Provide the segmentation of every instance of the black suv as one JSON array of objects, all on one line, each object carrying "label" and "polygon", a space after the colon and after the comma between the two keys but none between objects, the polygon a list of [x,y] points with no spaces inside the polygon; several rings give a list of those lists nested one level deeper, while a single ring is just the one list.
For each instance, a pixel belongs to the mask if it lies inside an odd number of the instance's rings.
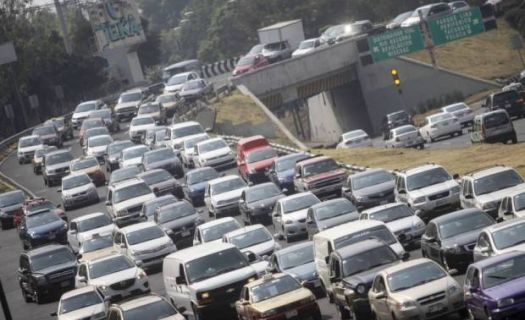
[{"label": "black suv", "polygon": [[390,130],[401,126],[409,124],[413,124],[412,116],[402,109],[401,111],[397,111],[392,113],[387,114],[383,119],[382,123],[383,127],[383,139],[387,141],[389,134]]},{"label": "black suv", "polygon": [[67,246],[57,245],[48,245],[29,251],[25,251],[21,253],[19,260],[18,278],[22,294],[26,302],[34,301],[39,304],[50,295],[64,292],[75,288],[75,278],[77,266],[76,257]]},{"label": "black suv", "polygon": [[24,249],[32,248],[51,243],[67,244],[67,234],[68,226],[66,222],[53,211],[49,209],[38,210],[24,216],[19,228],[19,235]]},{"label": "black suv", "polygon": [[485,102],[484,107],[492,111],[499,109],[506,110],[510,117],[517,117],[519,118],[525,116],[525,107],[524,100],[520,93],[516,90],[509,90],[491,94],[488,96]]}]

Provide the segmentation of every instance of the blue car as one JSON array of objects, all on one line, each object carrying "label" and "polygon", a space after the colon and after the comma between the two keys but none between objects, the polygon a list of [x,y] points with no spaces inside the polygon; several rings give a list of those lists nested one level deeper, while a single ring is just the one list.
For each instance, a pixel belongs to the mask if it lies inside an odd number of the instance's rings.
[{"label": "blue car", "polygon": [[309,158],[308,154],[302,153],[295,153],[280,157],[275,159],[268,171],[268,176],[271,181],[275,184],[282,190],[287,189],[284,193],[289,194],[293,193],[294,189],[294,182],[295,168],[296,162]]},{"label": "blue car", "polygon": [[67,233],[68,227],[66,222],[55,213],[49,210],[41,210],[43,211],[38,211],[25,216],[22,221],[19,228],[19,235],[25,250],[47,244],[54,243],[67,244]]},{"label": "blue car", "polygon": [[217,178],[221,176],[218,171],[211,167],[204,167],[200,168],[194,169],[186,173],[182,187],[183,187],[184,198],[194,205],[194,206],[204,204],[204,197],[205,189],[209,181]]}]

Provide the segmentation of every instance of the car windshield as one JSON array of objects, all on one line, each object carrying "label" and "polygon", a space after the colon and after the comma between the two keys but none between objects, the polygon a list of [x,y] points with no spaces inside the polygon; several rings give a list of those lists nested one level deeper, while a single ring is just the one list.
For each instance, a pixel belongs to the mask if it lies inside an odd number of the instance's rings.
[{"label": "car windshield", "polygon": [[392,263],[399,260],[399,258],[395,252],[388,246],[380,246],[375,248],[374,248],[358,254],[347,256],[343,261],[343,277],[348,277],[380,266]]},{"label": "car windshield", "polygon": [[506,103],[512,103],[514,99],[515,100],[519,99],[520,97],[517,91],[513,90],[509,91],[506,91],[498,93],[493,96],[493,103],[496,105]]},{"label": "car windshield", "polygon": [[204,82],[200,80],[196,80],[198,81],[191,81],[184,84],[182,90],[191,90],[195,89],[204,88],[205,86]]},{"label": "car windshield", "polygon": [[175,155],[171,149],[163,148],[164,149],[159,149],[154,151],[148,152],[144,154],[145,163],[154,163],[154,162],[166,160],[171,159],[175,159]]},{"label": "car windshield", "polygon": [[90,218],[89,219],[85,219],[77,222],[77,226],[78,232],[84,232],[106,226],[113,224],[112,223],[111,219],[105,214],[101,214]]},{"label": "car windshield", "polygon": [[397,136],[409,133],[416,132],[417,130],[414,126],[410,125],[406,125],[408,126],[403,126],[395,129],[393,130],[395,135]]},{"label": "car windshield", "polygon": [[131,122],[130,126],[135,126],[148,125],[155,124],[155,120],[153,118],[149,117],[140,117],[138,118],[133,118],[133,120]]},{"label": "car windshield", "polygon": [[159,223],[164,223],[182,218],[183,217],[194,215],[196,212],[193,206],[192,206],[186,202],[182,201],[168,206],[162,207],[159,211]]},{"label": "car windshield", "polygon": [[187,75],[185,74],[181,75],[176,75],[170,78],[167,83],[168,86],[175,85],[179,85],[185,83],[187,79]]},{"label": "car windshield", "polygon": [[162,103],[166,103],[177,102],[177,100],[176,95],[172,94],[167,94],[158,97],[158,102]]},{"label": "car windshield", "polygon": [[62,152],[60,153],[52,154],[46,156],[46,165],[51,165],[68,162],[74,159],[70,152]]},{"label": "car windshield", "polygon": [[101,249],[113,247],[113,240],[111,236],[107,236],[105,237],[99,237],[90,239],[82,242],[82,249],[84,253],[92,252],[97,250],[101,250]]},{"label": "car windshield", "polygon": [[75,257],[70,250],[64,247],[59,249],[39,254],[31,257],[31,267],[33,271],[39,271],[45,269],[49,267],[76,261]]},{"label": "car windshield", "polygon": [[116,204],[130,199],[139,197],[150,194],[152,193],[149,187],[146,183],[137,183],[117,190],[114,192],[113,199],[113,203]]},{"label": "car windshield", "polygon": [[278,51],[283,49],[285,45],[284,44],[283,42],[274,42],[276,43],[272,43],[266,44],[264,45],[264,49],[268,51]]},{"label": "car windshield", "polygon": [[135,147],[123,150],[122,160],[126,160],[142,157],[144,153],[145,153],[150,150],[145,146],[138,146],[140,147]]},{"label": "car windshield", "polygon": [[86,131],[85,136],[88,137],[92,137],[102,135],[109,135],[107,128],[103,127],[99,127],[101,128],[93,128]]},{"label": "car windshield", "polygon": [[209,152],[223,148],[227,148],[229,146],[228,145],[225,141],[221,139],[222,140],[214,140],[203,142],[199,144],[198,145],[199,152],[200,154]]},{"label": "car windshield", "polygon": [[30,138],[26,138],[20,139],[20,143],[19,141],[20,147],[29,147],[39,145],[43,144],[42,143],[39,137],[31,137]]},{"label": "car windshield", "polygon": [[219,177],[220,175],[215,169],[211,168],[206,168],[206,169],[194,171],[187,174],[186,175],[186,184],[191,185],[208,181],[212,180]]},{"label": "car windshield", "polygon": [[166,171],[164,170],[158,170],[147,172],[145,174],[141,175],[141,179],[145,181],[147,185],[151,185],[155,184],[169,180],[174,178]]},{"label": "car windshield", "polygon": [[525,265],[525,254],[520,254],[522,255],[515,256],[496,263],[484,268],[483,271],[482,282],[483,280],[483,287],[488,289],[496,286],[525,276],[525,268],[522,267]]},{"label": "car windshield", "polygon": [[339,166],[334,159],[328,159],[322,161],[313,163],[308,165],[305,165],[303,169],[303,177],[306,177],[331,171],[333,171],[339,169]]},{"label": "car windshield", "polygon": [[255,303],[263,301],[301,288],[299,282],[289,275],[286,275],[281,277],[275,278],[271,280],[263,282],[259,285],[252,287],[251,292],[251,296],[253,303]]},{"label": "car windshield", "polygon": [[190,125],[192,126],[188,126],[179,128],[173,130],[173,138],[180,138],[192,135],[201,134],[199,133],[204,133],[204,131],[200,125]]},{"label": "car windshield", "polygon": [[46,148],[39,149],[35,151],[35,157],[38,158],[42,157],[44,154],[52,151],[56,151],[58,149],[55,147],[44,147]]},{"label": "car windshield", "polygon": [[153,215],[154,214],[156,209],[170,204],[172,203],[176,203],[177,199],[172,195],[166,195],[161,197],[150,200],[144,203],[142,210],[148,217]]},{"label": "car windshield", "polygon": [[290,251],[285,252],[287,253],[278,253],[278,258],[280,267],[282,270],[286,270],[292,268],[314,262],[314,254],[313,245],[309,245]]},{"label": "car windshield", "polygon": [[112,155],[120,153],[123,150],[130,147],[134,146],[135,144],[130,141],[125,141],[127,142],[122,142],[111,144],[108,147],[108,155]]},{"label": "car windshield", "polygon": [[304,49],[315,48],[315,44],[316,40],[304,40],[306,41],[302,41],[299,46],[299,49]]},{"label": "car windshield", "polygon": [[109,110],[98,110],[90,112],[89,117],[92,118],[101,118],[106,119],[111,118],[111,111]]},{"label": "car windshield", "polygon": [[262,161],[276,157],[277,157],[277,155],[276,151],[272,148],[263,148],[265,149],[261,149],[250,152],[246,155],[246,162],[248,163],[252,163]]},{"label": "car windshield", "polygon": [[0,197],[0,207],[5,207],[12,206],[18,204],[22,204],[25,200],[24,192],[18,191],[17,192],[1,194]]},{"label": "car windshield", "polygon": [[454,116],[452,114],[448,113],[442,113],[440,114],[434,115],[427,118],[429,124],[430,123],[434,123],[453,119]]},{"label": "car windshield", "polygon": [[88,142],[88,147],[93,147],[106,146],[110,144],[113,140],[111,136],[107,135],[102,135],[104,136],[94,137],[89,139]]},{"label": "car windshield", "polygon": [[94,291],[90,291],[85,293],[79,294],[66,299],[61,300],[60,304],[61,308],[59,313],[62,314],[72,312],[80,309],[99,304],[103,304],[104,302],[98,294]]},{"label": "car windshield", "polygon": [[264,47],[264,45],[260,44],[256,44],[258,45],[254,45],[250,50],[247,55],[252,55],[260,53]]},{"label": "car windshield", "polygon": [[515,211],[520,211],[525,209],[525,192],[523,192],[513,197],[514,207],[515,207]]},{"label": "car windshield", "polygon": [[508,124],[510,121],[508,115],[504,112],[497,112],[487,115],[483,118],[483,122],[486,129],[489,129]]},{"label": "car windshield", "polygon": [[525,243],[525,222],[520,223],[512,225],[496,231],[492,234],[493,238],[495,247],[499,250],[503,250],[515,246],[520,245]]},{"label": "car windshield", "polygon": [[285,214],[294,212],[308,208],[313,205],[322,202],[313,194],[308,193],[303,195],[299,197],[295,197],[282,202],[283,213]]},{"label": "car windshield", "polygon": [[186,264],[186,270],[188,279],[190,283],[193,283],[205,280],[219,275],[237,270],[248,266],[248,262],[242,253],[236,248],[230,248],[198,258],[187,263]]},{"label": "car windshield", "polygon": [[160,110],[160,105],[158,104],[147,104],[149,105],[144,105],[140,107],[139,112],[139,114],[143,114],[159,112]]},{"label": "car windshield", "polygon": [[289,170],[294,169],[297,162],[298,161],[308,158],[308,156],[304,154],[297,154],[291,157],[288,156],[284,158],[280,158],[276,160],[275,161],[275,171],[277,172],[281,172]]},{"label": "car windshield", "polygon": [[452,177],[441,167],[434,168],[410,175],[407,178],[407,189],[410,191],[421,189],[430,186],[452,180]]},{"label": "car windshield", "polygon": [[96,119],[91,119],[85,120],[82,124],[81,130],[85,130],[84,131],[92,128],[103,127],[104,127],[104,125],[100,118],[99,120],[98,118]]},{"label": "car windshield", "polygon": [[209,139],[210,138],[206,135],[202,135],[204,136],[200,136],[193,138],[188,139],[184,141],[184,149],[187,150],[192,150],[195,146],[198,143]]},{"label": "car windshield", "polygon": [[56,209],[56,206],[52,203],[46,200],[47,201],[41,202],[26,209],[26,213],[29,214],[35,212],[42,211],[43,209],[54,210]]},{"label": "car windshield", "polygon": [[387,115],[387,119],[391,122],[395,122],[407,119],[409,118],[408,114],[404,112],[398,112],[394,113]]},{"label": "car windshield", "polygon": [[62,221],[63,220],[54,213],[50,211],[42,211],[44,212],[36,213],[26,217],[26,225],[27,229],[29,229],[42,226],[48,224],[60,221]]},{"label": "car windshield", "polygon": [[73,162],[71,165],[71,169],[74,171],[81,170],[98,166],[98,162],[96,158],[89,158],[82,160]]},{"label": "car windshield", "polygon": [[132,166],[130,167],[116,170],[111,173],[110,180],[112,184],[115,183],[125,180],[133,178],[140,174],[140,170],[137,166]]},{"label": "car windshield", "polygon": [[446,239],[475,230],[481,229],[494,223],[494,220],[489,216],[482,212],[473,212],[473,213],[462,216],[449,221],[444,222],[439,224],[439,228],[440,234],[442,239]]},{"label": "car windshield", "polygon": [[230,237],[229,242],[236,246],[240,249],[242,249],[266,242],[271,241],[272,237],[267,230],[263,227],[249,231],[245,233]]},{"label": "car windshield", "polygon": [[240,228],[239,224],[235,221],[228,221],[221,223],[208,228],[202,229],[202,237],[205,242],[208,242],[216,240],[221,239],[223,235],[227,233]]},{"label": "car windshield", "polygon": [[442,109],[446,112],[454,112],[468,109],[466,105],[462,103],[458,104],[456,104],[445,107]]},{"label": "car windshield", "polygon": [[144,242],[160,238],[165,237],[165,233],[163,232],[161,228],[155,225],[153,226],[141,229],[131,232],[127,233],[127,241],[129,245],[133,245]]},{"label": "car windshield", "polygon": [[135,267],[125,256],[119,255],[113,257],[93,262],[89,264],[89,275],[91,279],[99,278],[104,276],[122,271],[128,269]]},{"label": "car windshield", "polygon": [[247,190],[245,195],[246,199],[245,199],[247,203],[254,202],[278,196],[282,194],[281,190],[275,185],[273,183],[257,186],[252,187]]},{"label": "car windshield", "polygon": [[474,180],[474,191],[477,196],[490,193],[515,186],[524,183],[523,178],[514,170],[510,169],[490,175]]},{"label": "car windshield", "polygon": [[130,309],[123,311],[123,319],[130,320],[167,319],[172,316],[177,314],[176,310],[167,302],[163,300],[153,302]]},{"label": "car windshield", "polygon": [[132,93],[125,93],[121,95],[119,99],[119,103],[124,103],[138,101],[142,99],[142,94],[139,92],[136,92]]},{"label": "car windshield", "polygon": [[76,113],[92,111],[92,110],[96,110],[96,103],[92,102],[87,102],[89,103],[84,103],[80,104],[76,107],[74,112]]},{"label": "car windshield", "polygon": [[371,239],[377,239],[389,245],[391,245],[397,242],[392,233],[385,225],[381,225],[376,227],[373,227],[356,232],[350,233],[347,235],[339,238],[334,241],[335,245],[335,250],[364,240]]},{"label": "car windshield", "polygon": [[344,140],[348,140],[365,135],[367,134],[362,130],[356,130],[343,134],[343,136]]},{"label": "car windshield", "polygon": [[392,273],[386,278],[391,292],[397,292],[409,289],[446,277],[446,273],[434,262],[426,262]]},{"label": "car windshield", "polygon": [[35,128],[33,131],[33,135],[40,135],[38,136],[47,135],[56,134],[55,128],[51,126],[45,126],[47,127],[43,127]]},{"label": "car windshield", "polygon": [[72,189],[92,183],[91,182],[91,180],[88,175],[84,174],[80,174],[82,175],[76,175],[62,179],[62,189],[64,190],[68,190]]},{"label": "car windshield", "polygon": [[355,206],[349,201],[343,198],[323,203],[314,209],[314,214],[317,219],[321,221],[333,218],[339,216],[351,213],[353,212],[356,213],[355,217],[357,220],[357,210]]},{"label": "car windshield", "polygon": [[386,171],[377,171],[362,175],[351,177],[352,190],[359,190],[387,182],[393,182],[394,178],[392,174]]},{"label": "car windshield", "polygon": [[255,55],[251,55],[249,56],[245,56],[240,59],[237,64],[237,66],[240,66],[253,65],[255,61]]},{"label": "car windshield", "polygon": [[210,191],[211,195],[217,195],[246,187],[246,185],[244,181],[238,177],[215,183],[211,186]]},{"label": "car windshield", "polygon": [[374,212],[369,214],[369,219],[378,220],[386,223],[400,219],[412,216],[414,215],[411,209],[407,206],[403,204],[404,205],[398,205]]}]

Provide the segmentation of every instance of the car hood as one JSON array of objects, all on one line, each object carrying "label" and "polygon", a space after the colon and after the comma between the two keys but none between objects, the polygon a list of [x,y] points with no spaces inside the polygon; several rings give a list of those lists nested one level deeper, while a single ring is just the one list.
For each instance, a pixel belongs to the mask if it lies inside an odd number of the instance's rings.
[{"label": "car hood", "polygon": [[503,197],[517,190],[522,189],[524,188],[525,184],[519,184],[519,185],[499,190],[495,191],[494,192],[477,196],[477,200],[482,204],[496,201],[501,201]]},{"label": "car hood", "polygon": [[286,196],[282,194],[279,195],[274,197],[273,197],[252,202],[251,201],[248,205],[248,207],[253,210],[254,209],[266,207],[273,207],[279,199],[280,199]]},{"label": "car hood", "polygon": [[301,265],[291,268],[284,270],[284,272],[289,274],[293,276],[301,281],[304,281],[313,279],[317,278],[317,275],[315,267],[315,263],[313,260],[312,262]]},{"label": "car hood", "polygon": [[217,203],[218,201],[235,199],[236,198],[240,198],[241,195],[244,188],[240,188],[238,189],[232,190],[221,194],[212,196],[211,199],[213,203]]},{"label": "car hood", "polygon": [[154,249],[167,244],[172,244],[172,243],[171,239],[167,236],[163,236],[163,237],[139,243],[134,245],[130,245],[130,249],[132,249],[132,251],[140,251]]},{"label": "car hood", "polygon": [[34,151],[38,149],[40,149],[44,146],[41,144],[39,145],[32,146],[26,147],[19,147],[18,150],[20,152],[29,152]]},{"label": "car hood", "polygon": [[[41,270],[34,272],[34,273],[46,275],[60,270],[71,269],[76,268],[77,262],[76,260],[71,260],[71,261],[57,265],[53,265]],[[72,273],[72,276],[74,276],[74,273]]]},{"label": "car hood", "polygon": [[53,170],[65,168],[69,168],[70,162],[66,162],[62,163],[58,163],[53,165],[45,165],[46,171],[51,170]]},{"label": "car hood", "polygon": [[97,234],[101,236],[110,235],[115,231],[115,227],[113,224],[109,224],[111,225],[108,225],[97,228],[87,231],[79,233],[77,236],[78,239],[81,243],[86,240],[92,238],[93,235]]},{"label": "car hood", "polygon": [[269,251],[275,249],[275,241],[272,239],[269,240],[259,244],[244,248],[240,251],[245,252],[252,252],[258,255],[260,255]]},{"label": "car hood", "polygon": [[434,281],[418,286],[398,292],[394,293],[396,300],[408,300],[413,301],[426,296],[432,295],[438,292],[443,291],[447,292],[447,289],[453,285],[454,285],[458,288],[461,288],[457,282],[452,278],[446,275],[446,277],[438,279]]},{"label": "car hood", "polygon": [[90,147],[87,148],[87,153],[90,154],[88,153],[94,154],[105,153],[106,151],[107,146],[103,145],[102,146]]},{"label": "car hood", "polygon": [[191,215],[190,215],[173,220],[166,222],[161,224],[161,227],[168,229],[173,229],[185,226],[194,226],[196,220],[199,216],[200,215],[196,213]]},{"label": "car hood", "polygon": [[309,289],[301,288],[274,297],[254,304],[251,307],[261,313],[267,311],[279,308],[281,309],[293,304],[294,306],[299,301],[308,299],[313,296],[312,292]]},{"label": "car hood", "polygon": [[376,195],[376,194],[392,192],[394,189],[395,185],[394,181],[389,181],[368,187],[353,191],[354,196],[361,196]]},{"label": "car hood", "polygon": [[268,159],[267,159],[260,161],[255,162],[253,163],[246,164],[248,171],[259,170],[257,171],[262,170],[268,168],[271,166],[275,158],[276,157]]},{"label": "car hood", "polygon": [[66,225],[66,223],[62,220],[61,219],[45,224],[34,227],[27,230],[29,234],[33,234],[33,233],[37,234],[42,235],[46,234],[47,232],[54,231]]},{"label": "car hood", "polygon": [[138,268],[137,267],[133,267],[128,269],[127,269],[117,272],[111,273],[107,275],[94,279],[90,279],[89,283],[90,285],[101,286],[103,285],[108,286],[114,283],[116,283],[125,280],[135,278],[138,272]]},{"label": "car hood", "polygon": [[104,303],[99,303],[101,304],[98,304],[83,308],[69,312],[64,314],[60,314],[58,317],[59,320],[69,320],[86,319],[90,319],[90,317],[96,314],[103,312],[105,312],[105,307]]},{"label": "car hood", "polygon": [[134,107],[138,107],[139,101],[132,101],[130,102],[120,103],[115,106],[115,110],[118,110],[122,108]]},{"label": "car hood", "polygon": [[208,159],[221,156],[227,155],[231,153],[231,149],[228,147],[226,147],[200,154],[199,157],[202,159]]},{"label": "car hood", "polygon": [[446,239],[442,240],[442,247],[452,247],[457,244],[459,246],[467,245],[468,244],[475,243],[479,235],[479,234],[485,227],[482,228],[474,230]]},{"label": "car hood", "polygon": [[94,185],[91,183],[87,183],[89,184],[84,185],[74,188],[66,190],[62,190],[62,193],[64,196],[69,195],[73,195],[78,193],[87,191],[91,189],[95,189]]},{"label": "car hood", "polygon": [[195,95],[200,93],[204,91],[204,89],[202,88],[197,88],[199,89],[194,89],[182,90],[180,93],[181,96],[186,96]]},{"label": "car hood", "polygon": [[525,293],[525,277],[520,277],[488,289],[484,289],[484,293],[495,300],[499,300],[501,299],[514,297],[521,296]]},{"label": "car hood", "polygon": [[456,181],[451,179],[451,180],[446,181],[441,183],[429,186],[426,187],[418,190],[410,191],[411,194],[414,198],[426,196],[430,194],[438,193],[442,192],[447,191],[455,187],[459,186],[457,182]]},{"label": "car hood", "polygon": [[347,222],[353,221],[358,219],[358,213],[359,212],[355,211],[354,212],[343,214],[338,216],[323,220],[317,222],[317,224],[319,231],[334,227]]},{"label": "car hood", "polygon": [[307,215],[308,208],[307,208],[293,212],[283,214],[283,220],[291,220],[289,219],[296,221],[302,219],[306,219]]},{"label": "car hood", "polygon": [[190,284],[190,291],[193,292],[210,291],[222,287],[226,287],[231,284],[238,282],[244,279],[248,279],[256,274],[252,266],[248,266],[230,272],[218,275],[214,277]]},{"label": "car hood", "polygon": [[165,92],[171,92],[180,91],[182,88],[184,84],[179,84],[175,85],[166,85],[164,89]]},{"label": "car hood", "polygon": [[406,217],[392,221],[388,222],[387,225],[390,230],[394,233],[401,231],[401,230],[410,229],[416,225],[417,223],[421,221],[421,220],[418,216],[414,215],[412,216]]},{"label": "car hood", "polygon": [[152,124],[140,125],[138,125],[130,126],[129,130],[130,132],[137,131],[146,131],[146,130],[155,128],[155,124],[153,122]]},{"label": "car hood", "polygon": [[308,183],[325,179],[342,175],[346,175],[347,173],[346,169],[338,169],[336,170],[335,170],[318,174],[304,178],[304,181]]},{"label": "car hood", "polygon": [[350,284],[350,286],[355,288],[357,285],[362,284],[366,285],[368,287],[373,281],[376,275],[383,270],[389,267],[400,263],[400,260],[391,263],[379,266],[363,272],[344,278],[343,281],[345,283]]},{"label": "car hood", "polygon": [[80,112],[76,112],[72,115],[72,119],[87,118],[89,115],[93,110],[89,110],[91,111]]}]

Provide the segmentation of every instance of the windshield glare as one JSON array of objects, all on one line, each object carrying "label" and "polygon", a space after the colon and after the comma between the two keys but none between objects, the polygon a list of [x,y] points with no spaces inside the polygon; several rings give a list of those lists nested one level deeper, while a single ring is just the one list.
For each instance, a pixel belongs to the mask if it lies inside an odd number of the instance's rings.
[{"label": "windshield glare", "polygon": [[246,200],[249,203],[258,201],[278,196],[282,194],[278,187],[272,183],[267,185],[253,187],[248,189],[245,194]]},{"label": "windshield glare", "polygon": [[294,212],[305,209],[311,206],[320,202],[321,202],[315,195],[311,194],[307,194],[302,196],[293,198],[287,200],[282,202],[283,211],[285,214],[288,213]]},{"label": "windshield glare", "polygon": [[337,249],[365,240],[373,238],[380,240],[389,245],[391,245],[397,242],[392,233],[385,225],[379,225],[381,226],[374,227],[356,232],[347,235],[337,239],[334,241],[335,245],[335,249]]},{"label": "windshield glare", "polygon": [[50,252],[48,252],[33,256],[31,259],[31,267],[33,271],[39,271],[45,269],[49,267],[76,261],[76,259],[69,249],[65,248],[61,248]]},{"label": "windshield glare", "polygon": [[74,112],[79,112],[77,113],[91,111],[93,110],[96,110],[96,104],[92,102],[88,103],[84,103],[80,104],[76,107]]},{"label": "windshield glare", "polygon": [[353,275],[372,269],[379,266],[392,263],[400,259],[393,250],[388,246],[380,246],[364,252],[354,255],[352,255],[347,258],[343,260],[343,277],[347,277]]},{"label": "windshield glare", "polygon": [[515,170],[510,169],[498,173],[492,174],[488,176],[474,180],[474,191],[476,195],[481,195],[490,193],[515,186],[524,182],[522,178]]},{"label": "windshield glare", "polygon": [[421,189],[433,185],[442,183],[453,179],[443,168],[439,167],[418,173],[407,176],[407,190],[411,191]]},{"label": "windshield glare", "polygon": [[225,273],[234,271],[248,266],[248,262],[242,253],[236,248],[231,248],[196,259],[187,263],[186,264],[186,270],[189,283],[199,282]]},{"label": "windshield glare", "polygon": [[151,193],[149,186],[145,183],[138,183],[136,184],[122,188],[114,192],[113,197],[113,203],[115,204],[134,198],[146,195]]},{"label": "windshield glare", "polygon": [[40,145],[42,144],[41,140],[37,137],[32,137],[30,138],[26,138],[20,139],[20,147],[29,147],[33,146]]},{"label": "windshield glare", "polygon": [[467,109],[466,105],[465,105],[461,103],[459,104],[457,104],[445,107],[444,110],[446,110],[446,112],[454,112],[458,111],[465,110]]},{"label": "windshield glare", "polygon": [[313,245],[309,245],[301,248],[299,248],[293,251],[281,254],[278,254],[279,264],[282,270],[286,270],[294,267],[314,262],[314,254]]},{"label": "windshield glare", "polygon": [[471,231],[481,229],[494,223],[493,219],[487,215],[481,212],[475,212],[440,224],[439,227],[440,234],[442,239],[446,239]]},{"label": "windshield glare", "polygon": [[250,152],[246,155],[246,162],[248,163],[252,163],[262,161],[273,158],[277,156],[277,154],[275,150],[271,148],[265,148],[263,149],[257,150]]},{"label": "windshield glare", "polygon": [[220,176],[218,172],[214,169],[213,168],[209,168],[205,170],[200,170],[192,172],[186,174],[186,181],[188,185],[190,185],[199,183],[212,180],[219,177]]},{"label": "windshield glare", "polygon": [[82,174],[83,175],[79,175],[66,178],[62,179],[62,189],[64,190],[68,190],[72,189],[89,184],[91,183],[91,179],[86,175]]},{"label": "windshield glare", "polygon": [[408,289],[430,282],[440,279],[446,276],[445,272],[437,265],[433,262],[424,262],[426,263],[419,264],[391,274],[387,277],[387,281],[391,292],[395,292],[402,291]]},{"label": "windshield glare", "polygon": [[229,241],[240,249],[242,249],[256,245],[262,243],[267,242],[272,240],[272,236],[269,233],[265,228],[260,228],[241,234],[237,235],[233,237],[230,237]]},{"label": "windshield glare", "polygon": [[239,224],[235,221],[228,221],[202,230],[202,237],[205,242],[213,241],[216,240],[221,239],[223,235],[227,233],[240,228]]},{"label": "windshield glare", "polygon": [[374,172],[364,175],[357,176],[351,177],[352,189],[354,190],[358,190],[391,181],[392,182],[395,180],[392,174],[386,171],[377,171],[379,172]]},{"label": "windshield glare", "polygon": [[161,238],[165,236],[165,234],[160,227],[156,226],[153,226],[131,232],[130,232],[126,235],[127,241],[129,245],[134,245],[140,243],[145,242],[156,239]]},{"label": "windshield glare", "polygon": [[90,291],[85,293],[73,296],[67,299],[63,299],[60,304],[61,308],[59,313],[62,314],[67,313],[94,305],[101,304],[104,302],[98,294],[94,291]]},{"label": "windshield glare", "polygon": [[89,275],[91,279],[99,278],[104,276],[122,271],[128,269],[135,267],[125,256],[120,255],[118,256],[112,257],[101,261],[97,261],[89,264]]},{"label": "windshield glare", "polygon": [[513,225],[497,231],[492,234],[495,246],[499,250],[503,250],[510,247],[525,243],[525,222],[519,224]]},{"label": "windshield glare", "polygon": [[332,159],[328,159],[326,160],[314,163],[304,166],[303,171],[303,177],[306,177],[326,172],[333,171],[339,169],[339,165]]},{"label": "windshield glare", "polygon": [[211,186],[210,191],[211,195],[217,195],[246,187],[245,183],[241,178],[237,177],[238,178],[226,180],[218,183],[215,183]]},{"label": "windshield glare", "polygon": [[214,141],[209,141],[203,142],[199,144],[198,145],[199,152],[200,154],[209,152],[217,150],[223,148],[227,148],[228,146],[226,142],[222,140],[212,140]]},{"label": "windshield glare", "polygon": [[408,217],[413,216],[413,212],[408,206],[404,205],[397,205],[399,206],[390,207],[383,210],[372,213],[369,215],[369,219],[381,221],[386,223],[400,219]]},{"label": "windshield glare", "polygon": [[182,218],[183,217],[194,215],[196,212],[193,206],[183,201],[174,204],[162,207],[159,210],[158,217],[159,223],[164,223]]},{"label": "windshield glare", "polygon": [[77,226],[78,232],[84,232],[88,231],[102,227],[107,226],[112,224],[111,220],[107,215],[103,214],[103,215],[94,216],[94,217],[88,219],[82,220],[77,222]]},{"label": "windshield glare", "polygon": [[297,290],[301,287],[298,281],[291,276],[287,275],[268,281],[264,282],[259,285],[255,286],[251,289],[251,296],[253,303],[260,302],[292,291]]},{"label": "windshield glare", "polygon": [[520,278],[525,276],[525,268],[522,267],[525,265],[525,255],[521,254],[523,255],[516,256],[497,263],[484,268],[483,273],[482,279],[484,288],[491,288],[515,279]]}]

